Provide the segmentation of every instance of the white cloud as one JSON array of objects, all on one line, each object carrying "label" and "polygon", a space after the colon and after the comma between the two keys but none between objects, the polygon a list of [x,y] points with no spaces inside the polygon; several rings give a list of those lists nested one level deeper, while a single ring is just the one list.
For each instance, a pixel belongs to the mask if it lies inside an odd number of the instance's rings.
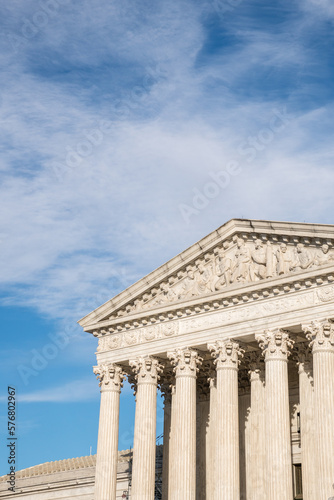
[{"label": "white cloud", "polygon": [[316,19],[326,17],[330,19],[334,17],[334,6],[332,0],[302,0],[300,3],[301,7],[314,16],[312,20],[313,21]]},{"label": "white cloud", "polygon": [[[94,377],[90,377],[64,384],[57,387],[49,387],[46,389],[18,395],[17,398],[19,403],[45,403],[49,402],[53,403],[78,402],[88,401],[100,398],[100,394],[98,384]],[[130,394],[131,390],[130,386],[126,380],[121,394]]]},{"label": "white cloud", "polygon": [[[300,106],[304,93],[316,91],[302,82],[313,57],[303,45],[304,19],[297,21],[280,34],[242,24],[244,17],[231,14],[229,31],[240,40],[238,50],[223,49],[206,57],[205,50],[207,34],[200,17],[202,7],[195,3],[183,2],[156,4],[151,13],[133,2],[118,4],[100,1],[92,12],[91,2],[84,1],[78,7],[71,2],[15,55],[2,56],[3,63],[14,63],[2,76],[4,82],[0,127],[3,144],[0,166],[4,179],[0,192],[2,203],[0,224],[1,284],[9,290],[9,301],[33,306],[54,316],[78,318],[213,229],[232,217],[294,219],[330,222],[332,167],[332,104],[313,106],[313,112]],[[180,203],[192,204],[193,188],[201,189],[210,180],[209,172],[222,170],[230,159],[239,161],[243,171],[187,225],[179,210]],[[239,145],[266,128],[275,110],[287,106],[290,122],[250,164],[238,151]],[[266,67],[268,72],[291,70],[292,64],[302,83],[285,95],[264,89],[260,97],[250,89],[254,68]],[[74,167],[65,166],[69,151],[81,150],[89,132],[98,128],[102,119],[112,119],[111,131]],[[34,16],[33,5],[21,12],[20,2],[15,2],[16,22],[17,30],[24,18]],[[115,111],[117,98],[126,114],[121,116]],[[105,73],[112,68],[110,82],[100,75]],[[91,82],[88,86],[80,82],[80,73]],[[299,35],[287,40],[285,33],[295,31]],[[69,72],[64,78],[61,69]]]}]

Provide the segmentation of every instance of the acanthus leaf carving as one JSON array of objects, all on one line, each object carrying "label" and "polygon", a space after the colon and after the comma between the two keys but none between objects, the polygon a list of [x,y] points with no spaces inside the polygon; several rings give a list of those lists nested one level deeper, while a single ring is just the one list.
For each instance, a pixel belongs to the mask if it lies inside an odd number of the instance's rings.
[{"label": "acanthus leaf carving", "polygon": [[123,381],[126,375],[122,367],[116,364],[102,364],[93,367],[93,372],[96,376],[99,381],[99,385],[102,391],[107,390],[113,391],[120,392],[123,385]]},{"label": "acanthus leaf carving", "polygon": [[201,358],[196,350],[187,348],[182,349],[178,349],[167,353],[167,356],[174,368],[174,372],[177,377],[183,376],[196,377],[199,370],[199,367],[202,363],[203,359]]},{"label": "acanthus leaf carving", "polygon": [[334,325],[333,320],[325,319],[312,321],[309,325],[302,325],[302,328],[307,338],[310,342],[310,346],[313,353],[320,352],[334,352]]},{"label": "acanthus leaf carving", "polygon": [[277,360],[287,361],[290,354],[290,350],[294,347],[294,341],[290,337],[288,331],[281,329],[275,329],[273,330],[268,330],[261,334],[256,334],[255,337],[259,344],[260,348],[261,348],[266,361]]},{"label": "acanthus leaf carving", "polygon": [[217,370],[227,368],[232,369],[238,369],[241,359],[244,354],[244,350],[240,348],[238,343],[230,339],[223,340],[219,340],[212,344],[208,344],[207,348],[211,353]]},{"label": "acanthus leaf carving", "polygon": [[250,382],[257,381],[261,381],[264,385],[264,373],[265,369],[263,356],[261,351],[254,351],[248,353],[245,357],[245,362],[248,366],[248,374]]},{"label": "acanthus leaf carving", "polygon": [[145,357],[141,356],[137,358],[128,362],[133,371],[137,384],[144,383],[157,384],[159,380],[161,374],[163,370],[163,365],[156,358],[149,356]]},{"label": "acanthus leaf carving", "polygon": [[296,360],[299,371],[299,373],[306,372],[310,374],[312,367],[312,351],[311,347],[308,342],[302,342],[295,345],[293,355],[294,353],[294,359]]}]

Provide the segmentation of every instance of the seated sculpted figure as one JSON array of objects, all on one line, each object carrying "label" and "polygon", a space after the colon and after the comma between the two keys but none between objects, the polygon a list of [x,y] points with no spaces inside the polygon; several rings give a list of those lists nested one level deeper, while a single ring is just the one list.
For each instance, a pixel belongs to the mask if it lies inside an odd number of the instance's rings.
[{"label": "seated sculpted figure", "polygon": [[334,261],[334,255],[333,253],[329,251],[329,245],[324,243],[321,247],[321,249],[316,255],[314,260],[314,264],[317,266],[325,265],[330,263]]},{"label": "seated sculpted figure", "polygon": [[295,250],[295,259],[292,265],[292,270],[295,271],[299,271],[308,269],[313,265],[314,261],[310,251],[304,247],[304,244],[300,243],[298,243]]}]

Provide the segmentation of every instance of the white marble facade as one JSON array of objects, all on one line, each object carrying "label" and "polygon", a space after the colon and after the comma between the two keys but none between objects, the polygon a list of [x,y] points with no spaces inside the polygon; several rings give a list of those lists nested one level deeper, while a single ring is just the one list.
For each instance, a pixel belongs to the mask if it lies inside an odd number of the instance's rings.
[{"label": "white marble facade", "polygon": [[159,387],[165,396],[164,442],[162,484],[163,500],[330,500],[334,495],[334,226],[312,224],[246,220],[232,220],[79,321],[84,330],[98,337],[97,365],[94,369],[101,386],[101,403],[94,500],[115,500],[120,396],[123,378],[128,375],[136,390],[136,407],[131,496],[134,500],[154,500],[156,396]]}]

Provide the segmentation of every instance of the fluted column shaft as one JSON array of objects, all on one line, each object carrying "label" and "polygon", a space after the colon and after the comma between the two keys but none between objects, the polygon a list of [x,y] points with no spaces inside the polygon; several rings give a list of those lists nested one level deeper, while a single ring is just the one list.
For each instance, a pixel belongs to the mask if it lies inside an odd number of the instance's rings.
[{"label": "fluted column shaft", "polygon": [[317,447],[314,437],[314,412],[313,389],[313,383],[311,361],[306,346],[299,346],[297,350],[299,374],[300,415],[301,444],[302,462],[303,496],[303,500],[317,500],[317,488],[316,483],[317,477],[316,468],[317,464],[315,459],[316,455],[315,451]]},{"label": "fluted column shaft", "polygon": [[216,447],[217,443],[216,430],[216,408],[217,404],[216,397],[217,393],[216,388],[216,374],[213,372],[209,378],[210,390],[210,411],[208,428],[207,437],[207,449],[206,472],[206,495],[208,500],[215,498],[216,472]]},{"label": "fluted column shaft", "polygon": [[170,457],[171,426],[171,401],[172,397],[171,390],[171,384],[167,382],[160,387],[164,396],[164,419],[163,442],[163,454],[162,477],[162,500],[168,500],[169,465]]},{"label": "fluted column shaft", "polygon": [[288,333],[282,330],[275,330],[273,331],[267,331],[265,335],[257,337],[260,342],[260,346],[263,350],[265,357],[266,408],[266,418],[267,422],[266,429],[267,491],[266,499],[270,500],[292,500],[293,496],[292,473],[291,446],[291,435],[289,401],[288,380],[288,370],[287,365],[289,350],[293,344],[289,337]]},{"label": "fluted column shaft", "polygon": [[319,499],[327,499],[334,496],[334,390],[334,326],[332,322],[324,320],[314,322],[310,325],[302,328],[307,332],[307,337],[311,342],[313,358],[314,397],[315,409],[315,422],[318,462],[317,474],[318,478],[318,490],[317,494]]},{"label": "fluted column shaft", "polygon": [[248,500],[266,500],[265,469],[266,471],[266,441],[265,428],[266,424],[265,403],[264,366],[264,364],[259,354],[255,354],[251,356],[249,367],[249,372],[251,388],[251,407],[249,419],[250,419],[250,449],[251,459],[249,462],[249,471],[247,485]]},{"label": "fluted column shaft", "polygon": [[175,400],[176,394],[175,379],[171,389],[171,416],[170,437],[169,444],[168,475],[168,500],[170,500],[171,496],[171,491],[174,491],[175,487],[174,462],[175,452],[175,445],[176,437],[175,435],[177,418],[176,413],[176,405]]},{"label": "fluted column shaft", "polygon": [[131,496],[132,500],[154,500],[155,484],[156,435],[156,417],[157,387],[159,375],[161,368],[157,360],[153,358],[139,358],[129,362],[136,375],[136,406],[134,435]]},{"label": "fluted column shaft", "polygon": [[[239,454],[240,466],[240,500],[248,500],[249,483],[247,479],[249,472],[250,461],[255,459],[250,454],[250,431],[249,420],[250,398],[250,394],[245,392],[245,388],[241,388],[241,394],[239,393]],[[239,390],[240,392],[240,384],[239,386]]]},{"label": "fluted column shaft", "polygon": [[209,397],[198,391],[197,410],[197,416],[196,439],[197,443],[196,452],[196,500],[206,500],[206,474],[207,466],[206,468],[207,452],[207,436],[209,413]]},{"label": "fluted column shaft", "polygon": [[217,414],[216,423],[216,435],[217,439],[216,452],[216,477],[215,500],[240,500],[239,454],[239,433],[238,394],[238,368],[239,362],[238,358],[241,352],[237,343],[228,340],[224,340],[208,346],[214,358],[217,372],[216,405]]},{"label": "fluted column shaft", "polygon": [[175,440],[173,444],[173,459],[171,472],[174,478],[169,490],[169,500],[196,500],[196,376],[200,359],[196,351],[189,349],[180,349],[174,352],[168,353],[168,356],[174,366],[176,381],[176,389],[173,401],[174,408],[172,420],[173,430]]},{"label": "fluted column shaft", "polygon": [[117,469],[118,457],[119,410],[120,394],[123,380],[125,375],[120,366],[109,364],[94,367],[94,372],[97,376],[100,382],[101,392],[100,413],[98,439],[95,479],[95,491],[94,496],[95,500],[116,500]]}]

